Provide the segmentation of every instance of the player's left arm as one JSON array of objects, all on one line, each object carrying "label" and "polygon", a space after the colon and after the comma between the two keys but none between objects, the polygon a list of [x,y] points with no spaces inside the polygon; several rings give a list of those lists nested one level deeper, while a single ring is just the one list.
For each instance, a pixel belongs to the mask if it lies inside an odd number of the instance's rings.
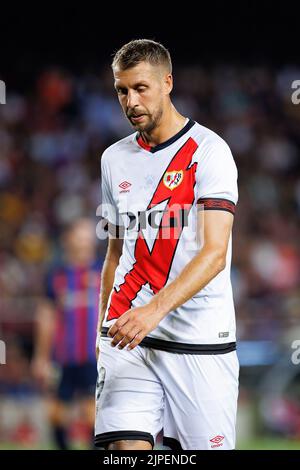
[{"label": "player's left arm", "polygon": [[132,308],[123,314],[114,324],[110,329],[108,333],[112,338],[112,345],[115,346],[120,342],[119,347],[122,348],[129,344],[128,349],[132,349],[140,343],[147,334],[153,330],[168,313],[186,302],[202,289],[219,273],[226,267],[226,255],[233,222],[233,214],[228,211],[218,210],[205,210],[200,212],[202,215],[202,228],[203,235],[202,246],[200,250],[175,279],[162,289],[153,297],[149,303],[141,307]]}]

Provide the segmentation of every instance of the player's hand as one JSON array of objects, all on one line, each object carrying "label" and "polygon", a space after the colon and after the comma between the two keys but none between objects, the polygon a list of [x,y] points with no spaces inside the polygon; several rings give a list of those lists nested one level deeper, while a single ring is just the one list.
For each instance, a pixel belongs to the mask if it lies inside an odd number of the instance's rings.
[{"label": "player's hand", "polygon": [[112,347],[118,345],[118,349],[122,349],[128,345],[128,350],[135,348],[145,337],[149,333],[158,325],[162,318],[162,316],[158,314],[157,309],[152,305],[148,304],[148,305],[133,308],[124,313],[114,324],[109,330],[107,335],[113,338],[111,343]]}]

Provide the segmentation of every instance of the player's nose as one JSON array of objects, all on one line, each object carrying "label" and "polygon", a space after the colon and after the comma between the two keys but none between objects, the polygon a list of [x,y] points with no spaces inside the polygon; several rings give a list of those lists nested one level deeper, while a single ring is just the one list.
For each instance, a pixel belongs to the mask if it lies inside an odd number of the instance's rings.
[{"label": "player's nose", "polygon": [[127,108],[133,110],[139,104],[138,99],[138,94],[133,90],[131,91],[129,91],[127,95]]}]

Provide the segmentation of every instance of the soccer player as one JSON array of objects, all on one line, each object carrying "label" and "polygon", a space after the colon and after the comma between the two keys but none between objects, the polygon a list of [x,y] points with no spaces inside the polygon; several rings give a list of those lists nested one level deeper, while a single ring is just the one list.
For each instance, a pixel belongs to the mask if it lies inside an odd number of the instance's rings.
[{"label": "soccer player", "polygon": [[32,365],[33,375],[41,387],[46,389],[51,378],[52,360],[56,363],[60,370],[60,378],[55,395],[49,405],[49,417],[54,439],[58,448],[63,449],[69,449],[68,429],[70,420],[69,409],[75,397],[79,400],[82,416],[88,432],[88,437],[92,435],[94,424],[95,405],[94,398],[97,369],[95,358],[96,329],[98,312],[99,283],[99,273],[101,266],[101,261],[96,259],[95,226],[89,218],[80,218],[71,223],[64,231],[62,239],[64,256],[63,262],[51,269],[47,281],[47,297],[37,305],[35,349]]},{"label": "soccer player", "polygon": [[114,84],[121,106],[135,132],[106,149],[101,159],[103,216],[107,221],[110,234],[107,253],[103,268],[97,343],[98,357],[98,376],[96,400],[95,445],[113,450],[152,449],[157,435],[163,427],[164,444],[175,449],[233,449],[235,445],[235,428],[237,404],[239,366],[236,353],[235,316],[230,276],[231,252],[231,233],[237,199],[237,170],[229,147],[217,134],[179,113],[171,102],[170,95],[173,85],[171,60],[168,50],[158,42],[142,39],[129,42],[115,54],[112,65]]}]

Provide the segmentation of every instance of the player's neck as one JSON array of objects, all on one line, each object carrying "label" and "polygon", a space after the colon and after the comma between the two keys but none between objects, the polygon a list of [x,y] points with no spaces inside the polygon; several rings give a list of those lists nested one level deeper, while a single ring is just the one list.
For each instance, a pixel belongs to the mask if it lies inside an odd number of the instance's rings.
[{"label": "player's neck", "polygon": [[182,116],[175,108],[172,104],[169,108],[165,113],[162,118],[160,123],[152,132],[148,133],[142,132],[141,134],[143,139],[146,143],[152,147],[160,144],[165,142],[172,137],[182,130],[186,123],[186,117]]}]

